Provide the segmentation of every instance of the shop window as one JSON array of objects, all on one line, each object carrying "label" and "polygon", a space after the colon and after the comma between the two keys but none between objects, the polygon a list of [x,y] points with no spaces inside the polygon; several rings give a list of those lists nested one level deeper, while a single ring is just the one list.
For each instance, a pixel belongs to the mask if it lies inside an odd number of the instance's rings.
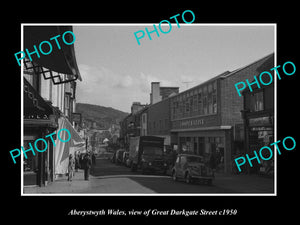
[{"label": "shop window", "polygon": [[[39,157],[32,155],[34,154],[29,153],[28,155],[27,153],[27,157],[26,159],[24,154],[23,157],[24,157],[23,159],[24,165],[23,163],[24,167],[24,172],[36,172],[38,169],[38,165],[37,158]],[[27,141],[28,140],[24,141],[23,149],[24,147],[24,149],[28,149],[30,148],[29,143],[32,142],[31,140]]]}]

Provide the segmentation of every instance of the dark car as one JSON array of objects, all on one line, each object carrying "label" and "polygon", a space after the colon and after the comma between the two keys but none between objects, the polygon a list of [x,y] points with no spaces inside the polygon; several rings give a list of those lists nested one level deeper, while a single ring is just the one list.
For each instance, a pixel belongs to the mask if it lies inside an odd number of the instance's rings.
[{"label": "dark car", "polygon": [[126,161],[127,163],[127,159],[129,158],[129,152],[124,151],[122,159],[122,164],[127,166]]},{"label": "dark car", "polygon": [[116,151],[116,153],[115,160],[116,164],[122,164],[123,160],[123,154],[125,150],[124,149],[120,149]]},{"label": "dark car", "polygon": [[176,159],[175,165],[174,166],[172,170],[172,177],[174,181],[181,179],[185,180],[186,183],[191,183],[195,181],[201,181],[208,184],[212,184],[212,180],[214,179],[213,170],[203,163],[203,157],[195,155],[183,154],[179,154]]}]

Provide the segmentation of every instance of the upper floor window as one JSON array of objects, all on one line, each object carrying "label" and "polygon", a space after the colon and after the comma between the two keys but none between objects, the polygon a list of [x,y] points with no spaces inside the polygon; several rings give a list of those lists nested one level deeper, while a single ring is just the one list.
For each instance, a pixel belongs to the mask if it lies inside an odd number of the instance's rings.
[{"label": "upper floor window", "polygon": [[253,112],[265,110],[264,109],[263,92],[262,91],[255,93],[251,93],[250,96],[250,111]]}]

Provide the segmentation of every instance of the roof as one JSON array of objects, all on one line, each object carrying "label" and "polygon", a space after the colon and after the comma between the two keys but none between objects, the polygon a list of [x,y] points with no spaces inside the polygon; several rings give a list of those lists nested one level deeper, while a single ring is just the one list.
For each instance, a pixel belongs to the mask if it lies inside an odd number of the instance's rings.
[{"label": "roof", "polygon": [[[242,70],[260,61],[265,61],[270,60],[273,56],[274,58],[274,53],[272,53],[268,55],[249,64],[245,66],[235,70],[227,74],[225,74],[222,76],[220,77],[222,78],[226,78],[233,75]],[[258,71],[259,69],[259,68],[262,66],[258,67]]]},{"label": "roof", "polygon": [[[169,96],[169,98],[171,98],[184,93],[188,92],[201,86],[205,84],[213,81],[219,79],[225,79],[231,76],[233,76],[237,73],[250,66],[260,61],[267,61],[274,57],[274,53],[272,53],[251,63],[246,65],[247,66],[242,67],[230,72],[231,71],[226,71],[206,81],[191,88],[177,94],[172,96]],[[258,70],[262,67],[260,65],[257,70]]]}]

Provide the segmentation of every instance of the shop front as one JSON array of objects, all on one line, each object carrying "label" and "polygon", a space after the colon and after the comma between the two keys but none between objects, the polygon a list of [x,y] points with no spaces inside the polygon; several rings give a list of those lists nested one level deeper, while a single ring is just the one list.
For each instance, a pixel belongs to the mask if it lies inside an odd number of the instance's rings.
[{"label": "shop front", "polygon": [[[267,146],[274,142],[274,116],[270,113],[265,112],[260,115],[251,114],[251,113],[247,115],[246,120],[246,141],[248,153],[249,155],[255,150],[261,149],[262,147]],[[249,168],[249,173],[258,173],[266,175],[272,175],[274,170],[273,165],[274,167],[274,158],[267,161],[263,161],[259,164],[257,163],[253,163],[253,167]]]},{"label": "shop front", "polygon": [[[274,142],[274,84],[272,84],[258,88],[254,86],[252,91],[247,90],[243,91],[244,107],[242,111],[242,116],[244,120],[245,130],[246,153],[248,153],[250,157],[254,157],[253,152],[254,150],[258,151],[261,147],[266,146]],[[274,160],[273,158],[267,161],[262,161],[259,165],[256,161],[252,161],[253,167],[248,167],[248,173],[257,173],[269,176],[273,176],[274,172]],[[274,67],[274,54],[263,64],[256,69],[257,73],[261,73]],[[262,82],[267,83],[269,78],[262,77]],[[274,78],[274,72],[272,72],[273,80]]]},{"label": "shop front", "polygon": [[[33,144],[35,140],[39,138],[44,138],[48,134],[53,132],[58,128],[57,119],[57,114],[54,108],[45,101],[43,99],[24,77],[24,122],[23,120],[24,127],[23,146],[24,150],[30,149],[29,143]],[[43,152],[39,152],[35,151],[35,156],[31,151],[26,154],[26,158],[23,154],[23,184],[27,186],[28,185],[38,185],[40,186],[47,185],[47,183],[53,181],[54,174],[53,155],[53,145],[51,141],[47,141],[48,151]],[[38,142],[38,149],[45,149],[44,142]]]},{"label": "shop front", "polygon": [[232,126],[219,126],[215,124],[217,126],[210,126],[216,123],[212,121],[218,121],[217,116],[203,117],[174,121],[171,135],[176,136],[177,138],[177,145],[178,153],[184,153],[198,155],[203,157],[205,162],[210,162],[217,172],[224,173],[231,173],[231,157],[233,137],[232,136]]},{"label": "shop front", "polygon": [[[268,146],[274,142],[274,86],[269,86],[260,90],[256,90],[252,93],[248,92],[243,93],[245,101],[245,107],[243,111],[242,110],[244,120],[245,128],[246,154],[247,152],[251,157],[254,150],[258,150],[264,146]],[[267,161],[263,161],[259,164],[254,161],[253,166],[248,168],[248,172],[253,173],[258,173],[272,176],[274,171],[274,160],[272,159]]]}]

